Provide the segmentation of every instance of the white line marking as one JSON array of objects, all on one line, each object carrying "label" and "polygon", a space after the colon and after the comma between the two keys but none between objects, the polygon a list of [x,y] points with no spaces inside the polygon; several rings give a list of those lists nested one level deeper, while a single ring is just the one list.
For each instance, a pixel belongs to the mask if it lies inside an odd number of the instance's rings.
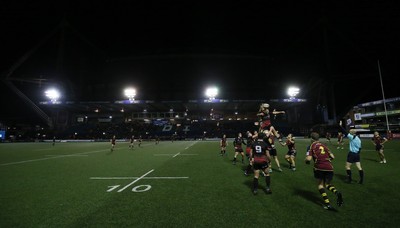
[{"label": "white line marking", "polygon": [[42,149],[36,149],[32,151],[42,151],[49,150],[53,150],[53,148],[46,148]]},{"label": "white line marking", "polygon": [[154,154],[154,156],[171,156],[175,157],[179,155],[179,156],[190,155],[199,155],[197,154],[183,154],[177,153],[179,154]]},{"label": "white line marking", "polygon": [[64,157],[73,156],[89,156],[87,155],[83,155],[75,154],[77,155],[73,154],[71,155],[46,155],[44,156],[51,157],[56,157],[60,156]]},{"label": "white line marking", "polygon": [[189,146],[185,148],[185,150],[190,148],[192,146],[198,142],[196,141],[192,143],[191,142],[191,146],[190,144]]},{"label": "white line marking", "polygon": [[135,180],[124,187],[122,189],[118,190],[118,192],[122,192],[124,190],[138,181],[143,178],[147,175],[154,171],[154,170],[155,169],[151,170]]},{"label": "white line marking", "polygon": [[[32,162],[41,161],[46,160],[60,158],[69,157],[72,155],[63,155],[61,156],[47,157],[43,158],[27,160],[24,161],[14,162],[0,164],[0,166],[12,165],[17,164],[22,164]],[[100,150],[87,152],[72,154],[73,155],[83,155],[87,154],[96,153],[107,151],[109,151],[109,149],[103,149],[105,150]]]},{"label": "white line marking", "polygon": [[[120,180],[133,179],[137,179],[140,177],[90,177],[90,179],[95,180]],[[187,179],[190,177],[144,177],[141,179]]]}]

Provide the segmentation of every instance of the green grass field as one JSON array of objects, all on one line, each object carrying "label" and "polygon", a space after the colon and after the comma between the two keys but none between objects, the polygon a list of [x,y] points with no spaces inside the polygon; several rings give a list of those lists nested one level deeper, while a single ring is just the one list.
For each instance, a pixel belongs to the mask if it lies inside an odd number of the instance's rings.
[{"label": "green grass field", "polygon": [[[144,142],[141,148],[136,147],[131,151],[126,143],[118,142],[115,151],[110,153],[110,143],[57,143],[54,147],[49,143],[36,143],[0,144],[0,227],[258,227],[398,227],[400,208],[399,179],[400,141],[391,141],[384,145],[388,164],[377,163],[377,155],[370,140],[363,140],[362,165],[366,175],[364,185],[345,183],[345,160],[348,145],[342,150],[337,150],[335,145],[329,145],[336,157],[333,163],[335,167],[335,174],[333,182],[339,191],[343,193],[345,204],[336,211],[325,211],[321,205],[322,201],[313,177],[312,166],[304,163],[305,149],[310,140],[298,139],[296,145],[298,153],[296,172],[290,171],[283,157],[286,152],[286,147],[278,146],[278,154],[284,171],[280,173],[275,169],[271,176],[273,195],[264,194],[261,188],[266,187],[263,177],[259,182],[260,190],[256,196],[251,193],[252,176],[243,176],[244,164],[232,165],[233,149],[230,143],[227,156],[221,157],[219,153],[219,141],[162,141],[158,146],[151,142]],[[327,193],[334,206],[337,200],[332,193]],[[353,169],[354,179],[358,180],[358,173],[354,165]]]}]

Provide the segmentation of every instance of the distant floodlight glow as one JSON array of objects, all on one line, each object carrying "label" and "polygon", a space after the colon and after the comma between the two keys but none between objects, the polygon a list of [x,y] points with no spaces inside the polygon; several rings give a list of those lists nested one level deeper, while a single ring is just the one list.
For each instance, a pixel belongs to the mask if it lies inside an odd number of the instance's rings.
[{"label": "distant floodlight glow", "polygon": [[208,98],[211,99],[215,99],[215,97],[216,97],[218,93],[218,89],[215,87],[211,87],[213,88],[207,88],[205,93]]},{"label": "distant floodlight glow", "polygon": [[52,102],[56,102],[60,97],[60,94],[58,90],[54,89],[49,89],[45,91],[46,98],[47,96]]},{"label": "distant floodlight glow", "polygon": [[128,88],[124,90],[124,93],[126,97],[128,97],[129,100],[134,100],[134,99],[136,95],[136,90],[133,88]]},{"label": "distant floodlight glow", "polygon": [[289,87],[288,90],[288,92],[287,92],[290,97],[290,98],[294,98],[299,94],[300,90],[299,88],[295,87]]}]

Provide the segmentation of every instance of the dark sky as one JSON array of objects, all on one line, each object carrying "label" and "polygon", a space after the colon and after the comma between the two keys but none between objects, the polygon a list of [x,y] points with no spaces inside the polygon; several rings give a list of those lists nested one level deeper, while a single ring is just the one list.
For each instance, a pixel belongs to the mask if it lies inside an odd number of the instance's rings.
[{"label": "dark sky", "polygon": [[[322,103],[332,87],[337,109],[347,109],[354,104],[382,98],[377,62],[380,62],[386,98],[399,96],[394,81],[399,73],[400,25],[400,9],[394,1],[360,1],[349,3],[340,2],[333,4],[322,1],[270,1],[154,1],[4,1],[0,2],[1,48],[1,70],[3,78],[10,79],[35,102],[44,99],[42,89],[47,86],[26,82],[21,84],[21,80],[31,81],[40,78],[63,89],[67,100],[121,99],[121,89],[126,85],[135,85],[138,89],[138,99],[160,99],[201,98],[205,85],[215,85],[220,87],[221,98],[254,99],[284,98],[287,85],[298,85],[302,90],[301,96]],[[2,97],[1,103],[10,104],[10,96],[19,104],[18,98],[2,83],[2,93],[11,95]]]}]

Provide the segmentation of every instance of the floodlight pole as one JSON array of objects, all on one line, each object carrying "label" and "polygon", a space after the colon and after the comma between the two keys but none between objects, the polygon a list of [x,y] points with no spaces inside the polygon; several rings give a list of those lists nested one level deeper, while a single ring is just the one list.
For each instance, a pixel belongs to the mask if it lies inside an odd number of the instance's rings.
[{"label": "floodlight pole", "polygon": [[387,131],[389,131],[390,130],[389,125],[387,111],[385,98],[383,84],[380,65],[379,59],[377,62],[379,75],[380,79],[381,88],[382,92],[383,101],[385,113],[387,127]]}]

